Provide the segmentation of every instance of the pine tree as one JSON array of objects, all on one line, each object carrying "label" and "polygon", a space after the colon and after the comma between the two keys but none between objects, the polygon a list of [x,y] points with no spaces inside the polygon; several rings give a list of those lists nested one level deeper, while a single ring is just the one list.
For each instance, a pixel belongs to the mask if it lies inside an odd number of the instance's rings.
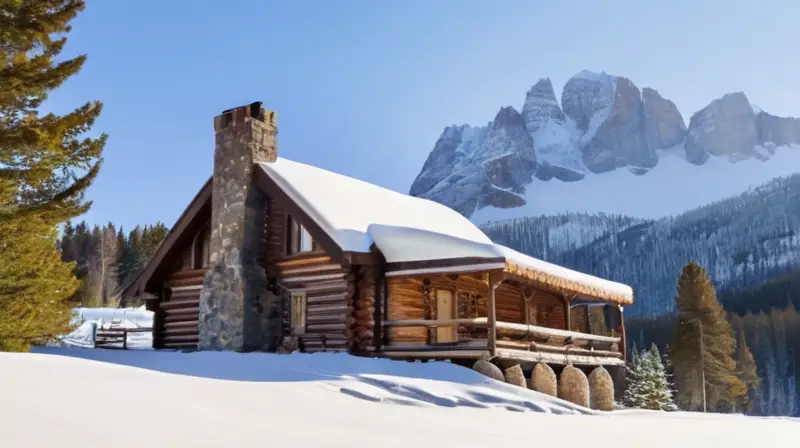
[{"label": "pine tree", "polygon": [[751,411],[753,403],[752,396],[758,388],[760,381],[757,371],[756,363],[752,353],[749,348],[744,333],[743,329],[740,325],[737,334],[736,367],[737,375],[747,388],[748,393],[742,395],[736,406],[746,411]]},{"label": "pine tree", "polygon": [[731,325],[728,321],[725,312],[716,297],[716,291],[706,271],[697,263],[691,262],[685,266],[679,279],[676,307],[679,311],[676,327],[669,355],[674,367],[678,393],[677,400],[680,408],[695,411],[713,409],[724,409],[738,402],[747,392],[746,386],[739,378],[736,371],[736,363],[733,357],[736,346]]},{"label": "pine tree", "polygon": [[62,263],[56,243],[57,223],[47,221],[36,215],[28,215],[11,220],[0,220],[0,296],[0,351],[24,351],[32,344],[46,341],[62,334],[69,333],[71,313],[68,301],[80,284],[72,272],[75,263]]},{"label": "pine tree", "polygon": [[673,401],[671,387],[657,347],[653,344],[649,351],[645,350],[636,354],[635,350],[628,368],[628,386],[624,395],[623,402],[628,407],[642,409],[673,411],[677,410]]},{"label": "pine tree", "polygon": [[83,200],[83,194],[98,174],[102,152],[107,136],[103,134],[97,138],[81,138],[91,127],[101,112],[102,106],[100,102],[89,102],[65,115],[60,116],[50,113],[39,117],[39,109],[50,91],[62,85],[66,80],[80,71],[86,59],[84,55],[56,62],[66,43],[65,34],[71,30],[70,23],[85,6],[83,0],[0,0],[0,222],[18,217],[39,215],[49,223],[56,223],[81,214],[88,210],[90,203]]}]

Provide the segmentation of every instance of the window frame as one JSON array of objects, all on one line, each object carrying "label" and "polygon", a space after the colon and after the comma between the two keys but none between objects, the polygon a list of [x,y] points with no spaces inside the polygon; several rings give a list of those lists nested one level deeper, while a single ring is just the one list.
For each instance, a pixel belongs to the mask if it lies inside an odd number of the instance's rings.
[{"label": "window frame", "polygon": [[[292,216],[287,213],[286,217],[285,246],[284,255],[290,256],[312,252],[319,249],[318,242],[302,224]],[[307,245],[303,244],[307,241]]]}]

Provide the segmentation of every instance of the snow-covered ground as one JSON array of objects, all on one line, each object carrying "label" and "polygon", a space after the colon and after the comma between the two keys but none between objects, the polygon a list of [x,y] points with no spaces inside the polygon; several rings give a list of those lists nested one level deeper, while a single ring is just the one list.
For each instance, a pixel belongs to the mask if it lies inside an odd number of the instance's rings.
[{"label": "snow-covered ground", "polygon": [[245,446],[346,447],[364,446],[397,447],[585,446],[600,447],[733,447],[774,446],[800,438],[800,421],[791,419],[630,411],[607,414],[593,413],[531,391],[490,380],[470,370],[443,362],[425,364],[352,357],[344,354],[283,355],[218,352],[187,353],[146,351],[119,351],[47,347],[30,354],[0,354],[0,438],[2,447],[166,447]]}]

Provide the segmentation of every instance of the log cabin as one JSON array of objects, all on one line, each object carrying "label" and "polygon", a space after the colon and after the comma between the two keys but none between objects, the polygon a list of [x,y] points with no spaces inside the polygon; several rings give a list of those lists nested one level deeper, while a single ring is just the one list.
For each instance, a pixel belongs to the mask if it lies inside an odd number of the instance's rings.
[{"label": "log cabin", "polygon": [[142,271],[122,292],[123,299],[143,299],[155,314],[153,342],[155,349],[223,350],[285,352],[339,351],[359,355],[411,360],[492,361],[500,366],[545,362],[557,370],[563,365],[617,367],[625,365],[625,339],[622,309],[634,301],[631,287],[573,271],[497,245],[465,217],[441,204],[399,193],[323,169],[277,157],[277,115],[256,103],[225,111],[214,119],[215,145],[213,175],[201,188]]}]

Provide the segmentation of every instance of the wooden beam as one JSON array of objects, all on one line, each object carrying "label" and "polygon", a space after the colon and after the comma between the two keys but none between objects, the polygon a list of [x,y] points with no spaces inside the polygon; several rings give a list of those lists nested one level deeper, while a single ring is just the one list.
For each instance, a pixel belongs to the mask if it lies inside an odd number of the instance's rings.
[{"label": "wooden beam", "polygon": [[620,338],[607,336],[596,335],[537,326],[520,324],[505,322],[495,322],[494,325],[496,329],[515,331],[534,334],[547,337],[571,338],[574,340],[595,341],[599,342],[616,343],[620,342]]},{"label": "wooden beam", "polygon": [[471,359],[482,359],[490,356],[488,351],[484,350],[467,350],[435,351],[397,351],[389,350],[387,346],[387,350],[380,352],[385,357],[393,359],[447,359],[460,358]]},{"label": "wooden beam", "polygon": [[461,325],[479,327],[486,327],[488,324],[488,318],[460,318],[458,319],[435,320],[421,319],[397,320],[387,321],[383,321],[382,325],[386,327],[449,327]]},{"label": "wooden beam", "polygon": [[549,364],[566,365],[570,363],[578,365],[582,365],[597,366],[601,365],[606,366],[624,366],[625,362],[621,358],[600,356],[575,355],[567,353],[532,352],[528,351],[509,349],[497,349],[496,358],[502,360],[508,360],[535,363],[545,362]]},{"label": "wooden beam", "polygon": [[491,357],[494,357],[497,349],[496,344],[496,300],[495,293],[496,289],[502,282],[504,277],[502,272],[493,271],[489,273],[488,304],[488,348]]},{"label": "wooden beam", "polygon": [[621,306],[619,306],[620,318],[620,323],[618,331],[619,336],[621,341],[620,344],[620,349],[622,353],[622,357],[623,361],[627,361],[626,335],[624,323],[624,319],[623,310]]},{"label": "wooden beam", "polygon": [[572,328],[571,324],[570,299],[574,298],[567,295],[562,296],[564,302],[565,318],[565,329],[570,332]]}]

